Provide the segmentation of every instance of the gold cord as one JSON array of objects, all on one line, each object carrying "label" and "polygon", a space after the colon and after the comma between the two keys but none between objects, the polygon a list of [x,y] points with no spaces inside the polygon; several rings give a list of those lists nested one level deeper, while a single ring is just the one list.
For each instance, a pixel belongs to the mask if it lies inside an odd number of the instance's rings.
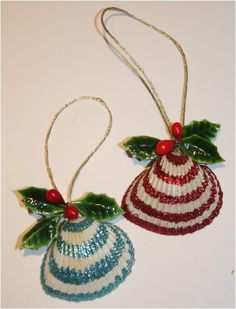
[{"label": "gold cord", "polygon": [[[140,79],[143,83],[151,95],[155,102],[160,112],[168,130],[171,136],[171,123],[168,117],[164,107],[163,103],[158,94],[152,82],[148,77],[144,70],[137,62],[134,58],[127,50],[115,37],[108,29],[106,25],[104,20],[105,14],[109,11],[113,11],[122,13],[134,19],[152,29],[163,35],[171,41],[176,47],[179,51],[182,57],[184,69],[184,78],[182,90],[181,108],[180,115],[180,122],[183,127],[185,120],[186,99],[187,95],[188,73],[188,69],[186,57],[184,52],[181,46],[171,35],[166,32],[143,20],[137,17],[125,10],[115,7],[107,7],[99,12],[101,15],[101,24],[106,34],[102,34],[98,27],[97,28],[99,32],[103,37],[106,42],[116,51],[125,62]],[[116,44],[116,45],[112,44],[112,40]],[[126,54],[127,58],[124,56]],[[123,56],[122,51],[124,54]]]},{"label": "gold cord", "polygon": [[105,132],[104,136],[100,141],[99,143],[81,164],[75,172],[68,186],[67,193],[67,202],[71,204],[71,197],[73,188],[75,181],[79,174],[81,170],[88,161],[100,147],[109,135],[112,125],[112,114],[108,106],[102,99],[98,97],[86,96],[82,96],[66,104],[57,112],[53,118],[49,127],[46,134],[44,150],[45,159],[45,163],[47,171],[47,173],[53,188],[57,189],[57,187],[55,183],[52,171],[50,167],[49,160],[49,156],[48,143],[51,132],[55,122],[60,114],[68,107],[73,104],[79,101],[84,100],[92,100],[97,102],[104,106],[104,107],[107,111],[109,115],[109,119],[106,131]]}]

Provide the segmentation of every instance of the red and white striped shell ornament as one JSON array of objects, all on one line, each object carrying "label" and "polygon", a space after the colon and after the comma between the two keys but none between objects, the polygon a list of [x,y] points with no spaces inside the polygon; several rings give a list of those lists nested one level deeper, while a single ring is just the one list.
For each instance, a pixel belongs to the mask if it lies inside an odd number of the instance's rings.
[{"label": "red and white striped shell ornament", "polygon": [[189,157],[179,153],[169,153],[156,160],[154,164],[141,173],[132,183],[124,195],[122,203],[122,207],[125,212],[124,216],[132,222],[148,230],[158,233],[168,235],[181,235],[194,232],[202,228],[211,223],[214,218],[218,215],[222,204],[222,191],[218,180],[213,172],[206,166],[200,165]]},{"label": "red and white striped shell ornament", "polygon": [[[199,164],[193,157],[197,158],[201,161],[207,161],[214,163],[223,161],[217,151],[216,147],[209,141],[210,145],[214,146],[214,152],[205,146],[205,152],[202,157],[201,154],[197,153],[197,145],[192,153],[189,150],[191,145],[187,143],[190,137],[186,137],[174,143],[175,147],[168,149],[166,154],[158,155],[152,165],[147,167],[141,174],[137,176],[127,190],[122,201],[122,207],[124,211],[124,216],[130,221],[146,229],[160,234],[171,235],[183,235],[188,233],[192,233],[210,224],[219,213],[222,203],[222,198],[223,194],[218,180],[215,174],[205,165]],[[154,146],[155,139],[147,136],[142,136],[138,137],[134,137],[124,144],[127,152],[132,156],[140,160],[144,159],[152,158],[156,155],[153,150],[149,150]],[[194,127],[198,123],[198,127],[204,123],[218,130],[219,126],[204,120],[199,122],[193,122]],[[155,148],[157,153],[158,146],[161,142],[157,142]],[[189,152],[190,156],[183,152]]]},{"label": "red and white striped shell ornament", "polygon": [[[184,50],[174,37],[167,32],[123,9],[115,7],[108,7],[101,11],[101,24],[104,31],[102,34],[106,42],[142,82],[151,96],[158,109],[170,136],[170,140],[159,140],[153,137],[143,136],[132,137],[123,144],[128,155],[140,160],[155,160],[151,167],[146,168],[132,183],[124,195],[122,206],[126,218],[142,227],[157,233],[172,235],[180,235],[193,232],[209,224],[217,215],[222,205],[222,192],[218,180],[212,171],[203,164],[214,164],[224,161],[212,141],[216,136],[220,125],[206,120],[194,121],[189,125],[184,126],[188,83],[188,65]],[[107,27],[105,16],[108,12],[118,13],[132,19],[158,34],[162,35],[172,43],[178,51],[182,59],[183,67],[183,81],[180,114],[180,121],[172,124],[167,114],[163,103],[152,82],[141,65],[137,62],[135,58],[114,34]]]}]

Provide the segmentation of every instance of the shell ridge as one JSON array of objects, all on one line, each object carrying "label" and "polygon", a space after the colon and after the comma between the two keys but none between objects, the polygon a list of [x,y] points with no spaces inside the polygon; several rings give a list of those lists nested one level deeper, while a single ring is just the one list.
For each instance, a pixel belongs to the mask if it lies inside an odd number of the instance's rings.
[{"label": "shell ridge", "polygon": [[50,270],[56,278],[60,280],[65,283],[69,283],[84,284],[92,280],[97,279],[109,272],[118,262],[119,259],[122,254],[123,249],[125,244],[121,237],[120,232],[116,231],[112,226],[113,231],[116,235],[116,241],[114,246],[106,256],[99,261],[97,261],[88,268],[83,272],[81,270],[69,269],[69,267],[63,268],[64,267],[59,267],[55,261],[52,250],[50,254],[49,262]]},{"label": "shell ridge", "polygon": [[69,268],[81,269],[81,271],[84,271],[87,266],[93,264],[99,257],[101,258],[107,254],[111,249],[114,245],[116,240],[114,234],[111,230],[109,237],[109,239],[105,246],[104,246],[97,251],[97,252],[92,255],[82,259],[76,259],[70,256],[65,256],[60,253],[57,249],[57,245],[53,247],[53,252],[55,260],[59,267],[63,267],[64,264],[73,265],[73,266]]},{"label": "shell ridge", "polygon": [[181,153],[179,153],[175,151],[168,153],[165,157],[165,159],[169,162],[174,164],[175,165],[185,165],[186,163],[187,162],[191,160],[189,157]]},{"label": "shell ridge", "polygon": [[[161,170],[165,173],[169,175],[176,176],[181,176],[187,173],[192,167],[196,162],[197,165],[197,162],[189,158],[181,163],[181,164],[168,160],[167,155],[163,157],[163,162],[162,160],[159,164],[157,160],[155,163],[156,166],[160,166]],[[173,172],[171,173],[170,174],[170,169]]]},{"label": "shell ridge", "polygon": [[[130,200],[133,204],[134,207],[151,216],[165,220],[165,219],[172,222],[177,222],[190,220],[195,218],[203,213],[207,209],[209,209],[210,205],[214,198],[216,191],[216,187],[213,183],[213,179],[211,175],[210,176],[211,182],[209,182],[210,186],[209,190],[209,194],[206,194],[206,198],[199,206],[194,208],[190,208],[189,204],[182,204],[182,210],[187,207],[187,211],[185,212],[178,210],[175,212],[169,212],[170,208],[175,209],[176,205],[170,205],[169,209],[167,204],[161,204],[157,202],[157,207],[155,208],[146,201],[142,200],[137,193],[138,189],[137,182],[134,186],[132,192],[130,196]],[[158,208],[160,204],[162,208],[162,212]],[[178,209],[181,204],[178,204]],[[150,196],[149,199],[150,202]]]},{"label": "shell ridge", "polygon": [[[182,235],[187,233],[191,233],[209,224],[217,216],[222,205],[222,193],[219,182],[216,176],[208,167],[200,166],[202,179],[204,176],[204,185],[209,184],[203,191],[203,188],[195,190],[195,194],[198,194],[197,199],[195,199],[194,204],[190,204],[189,200],[192,195],[186,195],[186,204],[179,204],[169,205],[177,212],[171,213],[169,219],[168,217],[167,208],[164,203],[160,204],[162,202],[161,198],[156,200],[156,204],[152,205],[161,205],[163,211],[160,211],[157,206],[151,210],[159,211],[161,216],[159,218],[150,216],[158,213],[148,213],[146,203],[151,200],[149,195],[147,194],[144,200],[142,201],[136,190],[139,192],[142,198],[142,192],[146,192],[145,187],[144,190],[139,190],[147,175],[142,174],[134,181],[126,192],[122,200],[122,207],[125,211],[124,215],[128,220],[154,232],[169,235]],[[139,207],[139,200],[145,203]],[[179,222],[174,222],[177,217]],[[194,205],[195,209],[191,209],[192,205]],[[167,220],[161,220],[158,218],[166,219]],[[176,202],[176,198],[175,196],[174,202]],[[205,194],[200,194],[201,192]]]},{"label": "shell ridge", "polygon": [[128,263],[127,268],[124,267],[122,270],[122,274],[120,277],[119,275],[115,278],[115,282],[114,283],[110,283],[106,286],[104,286],[101,290],[90,293],[89,292],[85,293],[81,293],[71,294],[62,292],[58,290],[56,290],[46,284],[44,269],[45,261],[43,262],[41,270],[41,283],[45,292],[50,295],[56,297],[67,300],[68,301],[86,301],[95,299],[103,296],[111,292],[116,288],[120,285],[119,284],[123,282],[130,273],[132,268],[133,263],[129,260]]},{"label": "shell ridge", "polygon": [[132,213],[132,210],[129,209],[127,204],[124,204],[124,210],[126,210],[126,212],[125,216],[129,221],[142,227],[153,232],[161,234],[173,236],[176,235],[184,235],[186,234],[195,232],[197,230],[201,229],[210,224],[215,217],[219,214],[220,209],[222,205],[222,199],[220,199],[217,204],[217,207],[208,218],[207,218],[200,224],[195,225],[184,228],[172,228],[168,227],[168,228],[159,226],[146,221],[141,219],[137,214]]},{"label": "shell ridge", "polygon": [[[74,244],[82,243],[84,241],[91,239],[91,238],[96,232],[98,228],[98,224],[96,222],[92,222],[94,223],[82,231],[77,232],[74,230],[73,232],[62,229],[60,235],[63,241],[70,243],[71,245]],[[71,223],[72,226],[75,223]]]},{"label": "shell ridge", "polygon": [[[156,217],[157,214],[158,218],[161,216],[166,216],[170,215],[171,218],[176,217],[182,218],[181,217],[181,213],[177,214],[178,213],[162,213],[157,210],[158,209],[153,208],[149,205],[145,204],[143,201],[139,200],[139,197],[134,195],[137,192],[133,189],[131,194],[130,191],[127,195],[127,199],[126,199],[129,204],[130,201],[134,208],[140,209],[143,212],[149,215]],[[217,192],[216,189],[216,185],[212,181],[211,192],[211,193],[206,202],[201,205],[197,208],[194,209],[194,213],[199,212],[203,213],[206,209],[209,209],[210,205],[208,205],[214,202],[214,198]],[[192,214],[188,214],[187,212],[183,214],[186,214],[191,216],[195,216]],[[213,181],[213,178],[211,176],[211,180]],[[187,205],[183,205],[184,207]],[[174,220],[169,220],[172,221]],[[183,220],[178,220],[181,221]]]},{"label": "shell ridge", "polygon": [[[158,191],[154,188],[153,187],[149,180],[149,176],[148,174],[144,177],[143,181],[143,185],[145,192],[154,198],[160,198],[160,202],[165,203],[174,204],[181,203],[189,201],[189,202],[199,198],[206,188],[208,181],[208,180],[205,174],[204,177],[204,181],[201,185],[201,186],[194,190],[187,189],[186,191],[190,191],[185,194],[182,193],[182,194],[174,196],[163,193],[165,192]],[[188,185],[190,184],[189,182]]]},{"label": "shell ridge", "polygon": [[[203,220],[200,224],[197,221],[197,223],[191,226],[191,222],[193,224],[193,220],[187,221],[183,224],[186,228],[185,229],[180,227],[178,227],[175,223],[171,228],[171,222],[158,219],[152,217],[148,217],[147,215],[143,213],[139,213],[135,208],[130,209],[128,205],[126,203],[125,207],[126,211],[125,215],[130,221],[135,223],[139,222],[139,225],[143,224],[143,227],[145,227],[147,223],[147,229],[155,231],[162,234],[166,234],[177,235],[189,233],[194,231],[198,226],[199,225],[199,228],[202,228],[209,223],[206,222],[211,222],[214,217],[218,214],[217,209],[219,209],[222,205],[222,199],[218,197],[218,200],[216,200],[216,206],[213,204],[210,210],[212,212],[210,216],[204,219],[204,215],[201,217],[197,217],[197,220],[203,219]],[[159,226],[161,221],[162,222],[161,227]],[[208,211],[206,214],[209,215]]]},{"label": "shell ridge", "polygon": [[[131,242],[126,233],[117,227],[112,227],[112,224],[110,229],[116,230],[122,239],[125,244],[126,250],[123,250],[123,254],[126,258],[126,263],[124,266],[124,260],[122,257],[119,261],[118,265],[115,266],[117,270],[115,273],[115,268],[112,269],[108,276],[102,276],[101,279],[96,279],[87,284],[79,286],[68,284],[60,283],[57,278],[51,277],[54,275],[46,268],[50,266],[49,265],[48,261],[50,253],[50,247],[44,258],[41,268],[41,283],[45,292],[50,295],[64,299],[70,301],[80,301],[91,300],[96,298],[101,297],[115,289],[120,283],[124,281],[131,271],[132,267],[134,263],[134,250]],[[110,278],[111,282],[107,282],[106,280]],[[59,287],[57,287],[58,283]]]},{"label": "shell ridge", "polygon": [[[172,168],[169,168],[168,170],[169,172],[168,173],[164,171],[163,170],[160,165],[158,165],[156,164],[154,169],[153,170],[154,175],[156,175],[158,179],[160,179],[164,182],[171,184],[183,185],[189,182],[195,178],[198,174],[199,170],[197,163],[193,163],[191,167],[186,173],[183,173],[183,171],[176,171]],[[181,166],[177,168],[180,170]]]},{"label": "shell ridge", "polygon": [[[57,247],[59,252],[64,255],[71,256],[74,258],[81,259],[89,256],[93,254],[100,248],[105,244],[108,238],[108,232],[105,225],[101,224],[98,229],[96,233],[94,234],[92,238],[79,244],[70,243],[63,240],[62,236],[60,235],[57,240]],[[100,238],[100,242],[96,241],[99,236]]]},{"label": "shell ridge", "polygon": [[[174,221],[170,221],[162,220],[160,221],[160,219],[152,216],[149,216],[148,214],[141,212],[136,208],[133,208],[134,213],[143,215],[141,216],[146,218],[144,219],[151,222],[149,223],[155,222],[155,224],[160,224],[160,222],[166,226],[168,224],[173,222],[175,223]],[[203,216],[197,216],[194,221],[194,219],[190,219],[189,221],[186,221],[186,226],[190,225],[194,223],[194,224],[198,221],[199,221],[209,214],[208,211],[209,210],[205,210],[202,215]],[[213,211],[215,207],[215,205],[214,203],[210,205],[209,212]],[[183,223],[180,220],[177,224],[173,225],[174,226],[177,228],[179,227],[179,223]],[[184,221],[183,224],[184,225],[185,225]]]},{"label": "shell ridge", "polygon": [[73,232],[82,232],[92,225],[94,222],[94,220],[89,218],[82,218],[82,221],[80,217],[79,220],[78,220],[74,222],[68,221],[63,225],[63,229],[64,231]]}]

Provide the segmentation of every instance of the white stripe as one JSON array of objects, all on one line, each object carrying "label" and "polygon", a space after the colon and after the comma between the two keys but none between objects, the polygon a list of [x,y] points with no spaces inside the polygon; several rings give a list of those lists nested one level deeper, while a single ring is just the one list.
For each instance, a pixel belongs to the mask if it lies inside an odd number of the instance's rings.
[{"label": "white stripe", "polygon": [[88,257],[81,259],[76,259],[72,257],[68,256],[66,256],[60,253],[57,248],[56,242],[54,243],[53,250],[54,258],[59,267],[65,267],[63,268],[69,267],[70,269],[74,269],[84,271],[85,269],[86,268],[105,257],[110,251],[114,246],[115,240],[116,242],[116,236],[108,224],[106,227],[107,228],[109,233],[109,237],[105,245],[92,255]]},{"label": "white stripe", "polygon": [[188,173],[188,172],[191,168],[193,165],[193,160],[189,158],[187,162],[185,164],[181,165],[174,165],[173,163],[169,162],[165,155],[164,155],[161,160],[160,163],[162,169],[166,174],[176,176],[182,176]]},{"label": "white stripe", "polygon": [[87,229],[80,232],[74,232],[64,231],[62,228],[61,234],[62,240],[69,244],[79,244],[92,238],[93,236],[96,232],[98,228],[99,223],[94,221]]},{"label": "white stripe", "polygon": [[[147,194],[143,186],[143,180],[144,176],[139,180],[139,183],[137,187],[137,197],[147,205],[150,205],[152,208],[162,212],[175,213],[183,213],[190,212],[197,208],[199,208],[199,205],[203,205],[209,198],[211,194],[211,192],[212,184],[210,180],[205,190],[201,195],[199,199],[183,204],[171,204],[161,203],[159,202],[160,198],[154,198]],[[130,199],[130,197],[131,193],[133,189],[137,182],[137,180],[132,186],[130,189],[128,194]],[[172,195],[173,197],[173,192]]]},{"label": "white stripe", "polygon": [[215,196],[215,200],[208,210],[207,210],[200,216],[192,220],[190,220],[186,222],[182,222],[176,223],[163,220],[152,217],[148,215],[133,207],[133,205],[130,199],[128,195],[126,201],[127,203],[128,209],[131,213],[133,216],[137,216],[139,218],[143,220],[151,223],[158,226],[162,226],[168,228],[176,228],[192,226],[196,224],[197,223],[201,223],[205,218],[209,217],[216,207],[219,200],[219,188],[216,184],[216,190],[217,192]]},{"label": "white stripe", "polygon": [[127,264],[131,257],[128,251],[128,245],[129,244],[125,243],[125,247],[122,255],[119,260],[118,264],[106,275],[99,279],[93,281],[86,284],[81,285],[69,284],[64,283],[60,281],[51,274],[49,268],[48,263],[50,252],[49,250],[46,260],[45,267],[45,278],[46,284],[56,290],[58,290],[65,293],[71,294],[88,293],[92,293],[98,291],[100,291],[103,287],[109,285],[107,284],[112,283],[114,282],[117,275],[122,276],[122,269],[127,266]]},{"label": "white stripe", "polygon": [[[175,196],[179,196],[184,195],[191,192],[201,186],[204,181],[204,173],[202,169],[203,168],[200,168],[198,174],[189,182],[183,185],[169,184],[162,180],[158,178],[156,174],[153,173],[154,166],[153,166],[150,171],[149,176],[149,182],[155,190],[156,191],[167,194],[168,195]],[[145,172],[143,178],[147,175],[148,171],[148,169],[146,174]]]}]

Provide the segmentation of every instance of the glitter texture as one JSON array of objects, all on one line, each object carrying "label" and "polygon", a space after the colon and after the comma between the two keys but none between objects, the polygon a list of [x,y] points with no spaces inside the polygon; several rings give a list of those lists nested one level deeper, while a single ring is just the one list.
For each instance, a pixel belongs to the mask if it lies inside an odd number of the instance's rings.
[{"label": "glitter texture", "polygon": [[197,162],[184,155],[171,153],[163,156],[154,162],[153,166],[149,167],[138,176],[129,187],[122,200],[122,207],[125,212],[124,216],[132,222],[144,228],[160,234],[173,235],[181,235],[194,232],[202,228],[211,223],[213,219],[217,216],[222,205],[222,199],[223,195],[218,181],[214,173],[208,167],[199,165]]},{"label": "glitter texture", "polygon": [[63,229],[64,231],[75,232],[81,232],[85,230],[94,223],[93,219],[88,218],[86,220],[80,221],[72,224],[70,223],[72,222],[68,221],[64,224]]},{"label": "glitter texture", "polygon": [[86,257],[88,257],[93,254],[105,244],[108,238],[108,232],[105,225],[101,224],[93,237],[86,241],[80,244],[73,244],[67,243],[63,240],[61,236],[58,237],[57,242],[57,247],[59,252],[67,256],[70,256],[77,259],[82,259]]},{"label": "glitter texture", "polygon": [[[79,218],[77,222],[69,221],[62,227],[62,231],[71,231],[76,232],[76,229],[81,231],[81,226],[89,225],[81,234],[81,244],[74,244],[75,246],[83,244],[83,235],[86,235],[88,229],[92,226],[96,232],[89,238],[100,242],[101,245],[96,252],[80,260],[84,263],[84,267],[74,266],[73,261],[79,260],[70,252],[60,251],[60,246],[57,239],[53,242],[45,256],[41,268],[41,283],[43,288],[46,293],[52,296],[70,301],[82,301],[91,300],[103,296],[117,288],[120,283],[123,282],[130,272],[134,263],[134,250],[131,242],[126,233],[117,227],[109,223],[100,223],[93,221],[90,225],[86,221],[91,219],[85,219]],[[59,266],[54,257],[54,249],[58,250],[59,258],[63,260],[63,256],[69,258],[69,265]],[[106,254],[103,253],[106,247]],[[107,232],[108,238],[105,237]],[[74,243],[71,241],[70,246]],[[102,230],[102,233],[97,232]]]},{"label": "glitter texture", "polygon": [[[53,251],[51,251],[50,256],[49,264],[51,273],[57,278],[63,282],[67,283],[76,284],[84,284],[88,282],[99,278],[105,275],[113,269],[117,264],[119,259],[122,254],[125,244],[121,236],[121,232],[112,226],[111,227],[112,231],[116,234],[116,241],[113,248],[110,251],[104,258],[88,267],[85,272],[79,271],[74,270],[76,269],[70,269],[69,267],[65,268],[59,268],[55,261],[53,257]],[[66,254],[74,258],[76,257],[68,251]],[[101,238],[102,240],[102,235]]]}]

